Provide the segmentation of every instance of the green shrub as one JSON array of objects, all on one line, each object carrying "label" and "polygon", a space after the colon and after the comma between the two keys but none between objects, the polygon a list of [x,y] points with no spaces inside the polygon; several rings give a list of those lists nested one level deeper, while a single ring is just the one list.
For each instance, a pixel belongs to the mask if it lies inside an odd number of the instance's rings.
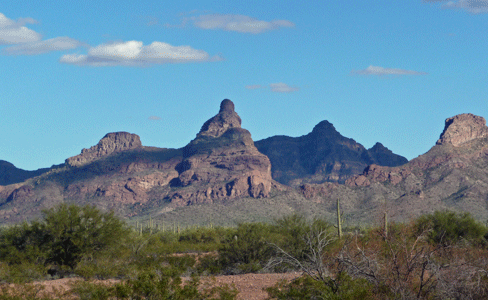
[{"label": "green shrub", "polygon": [[53,263],[59,266],[67,266],[73,269],[83,256],[95,256],[97,252],[110,248],[115,248],[121,244],[129,234],[129,230],[121,220],[114,216],[113,212],[107,213],[103,213],[93,206],[87,206],[81,207],[74,205],[69,205],[63,204],[54,208],[44,211],[44,216],[43,231],[47,238],[47,245],[49,246],[47,263]]},{"label": "green shrub", "polygon": [[[30,224],[24,223],[20,225],[4,229],[0,233],[0,261],[6,264],[2,269],[1,279],[11,282],[17,282],[19,277],[28,280],[40,279],[48,273],[54,276],[63,276],[73,273],[80,261],[93,261],[103,256],[122,257],[122,253],[127,250],[124,246],[130,236],[130,231],[123,221],[117,218],[111,213],[104,213],[92,206],[79,207],[74,205],[63,204],[54,208],[44,211],[44,221],[35,221]],[[84,273],[88,274],[86,267]]]},{"label": "green shrub", "polygon": [[268,241],[272,240],[272,226],[267,224],[259,223],[244,223],[239,224],[235,232],[227,235],[222,241],[219,251],[219,260],[224,274],[235,274],[256,272],[260,270],[273,255],[275,251]]},{"label": "green shrub", "polygon": [[488,230],[484,225],[478,222],[468,213],[457,213],[450,211],[437,211],[432,214],[424,215],[418,218],[415,222],[418,234],[424,231],[428,231],[428,237],[430,242],[437,245],[441,245],[445,246],[455,244],[462,240],[478,244],[485,244],[486,242],[485,235],[487,234]]},{"label": "green shrub", "polygon": [[303,276],[296,279],[289,283],[285,281],[280,282],[274,286],[266,289],[269,297],[268,299],[289,300],[316,299],[345,300],[352,299],[350,300],[363,299],[367,300],[375,298],[372,292],[374,286],[364,279],[353,279],[344,273],[339,273],[335,279],[327,278],[323,281],[317,281],[308,276]]}]

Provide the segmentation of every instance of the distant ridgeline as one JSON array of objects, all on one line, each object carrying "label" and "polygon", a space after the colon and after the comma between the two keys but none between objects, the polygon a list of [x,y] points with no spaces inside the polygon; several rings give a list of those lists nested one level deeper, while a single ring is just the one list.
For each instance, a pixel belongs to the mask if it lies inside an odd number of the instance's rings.
[{"label": "distant ridgeline", "polygon": [[230,224],[247,221],[266,221],[295,212],[310,216],[333,217],[337,201],[354,222],[370,222],[377,217],[379,211],[389,210],[393,219],[403,220],[430,211],[446,208],[472,212],[475,217],[484,218],[488,217],[488,147],[486,122],[484,118],[468,114],[459,115],[446,120],[445,128],[435,146],[428,152],[409,162],[403,157],[395,154],[379,143],[368,149],[351,139],[344,137],[327,120],[317,124],[309,134],[300,137],[274,136],[254,143],[249,132],[241,126],[241,120],[232,101],[225,99],[221,104],[219,112],[204,123],[196,137],[180,150],[143,146],[138,135],[125,132],[108,133],[97,144],[66,160],[63,165],[35,171],[20,170],[8,162],[0,161],[0,223],[12,223],[39,217],[41,210],[62,202],[93,205],[133,220],[149,219],[162,222]]}]

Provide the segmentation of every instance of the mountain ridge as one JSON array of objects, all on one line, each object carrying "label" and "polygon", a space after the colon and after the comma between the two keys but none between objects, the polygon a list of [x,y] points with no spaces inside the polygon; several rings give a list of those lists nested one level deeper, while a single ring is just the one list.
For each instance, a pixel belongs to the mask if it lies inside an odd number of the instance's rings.
[{"label": "mountain ridge", "polygon": [[[351,139],[342,136],[329,121],[321,121],[309,134],[299,137],[275,136],[254,143],[248,130],[241,128],[241,121],[231,100],[225,99],[221,104],[218,114],[206,121],[194,139],[183,148],[173,149],[143,146],[138,136],[127,132],[109,133],[102,138],[99,143],[66,160],[65,164],[53,167],[39,175],[18,183],[0,186],[0,223],[13,223],[38,217],[43,209],[64,202],[95,205],[131,220],[150,218],[164,222],[184,222],[188,224],[200,224],[211,219],[214,224],[226,224],[234,222],[270,220],[288,213],[299,212],[311,217],[334,217],[337,199],[351,219],[357,222],[371,222],[388,210],[392,220],[403,220],[438,209],[455,209],[469,212],[480,219],[488,217],[488,129],[484,118],[470,114],[462,114],[446,119],[445,127],[438,140],[428,152],[408,162],[379,143],[368,149]],[[274,180],[278,168],[273,169],[273,164],[278,167],[287,164],[295,169],[295,174],[281,168],[281,176],[286,175],[291,186],[284,185]],[[379,166],[393,160],[396,166]],[[263,141],[270,142],[261,152]]]}]

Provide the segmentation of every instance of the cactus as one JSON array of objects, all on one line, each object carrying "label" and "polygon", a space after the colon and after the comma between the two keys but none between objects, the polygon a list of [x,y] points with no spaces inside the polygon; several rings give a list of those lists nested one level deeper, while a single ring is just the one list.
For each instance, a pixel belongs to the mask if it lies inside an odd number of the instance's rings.
[{"label": "cactus", "polygon": [[341,200],[337,199],[337,225],[333,225],[338,229],[338,238],[341,239],[342,237],[342,224],[344,223],[343,214],[344,212],[340,210],[340,201]]},{"label": "cactus", "polygon": [[384,237],[387,238],[388,236],[388,219],[387,212],[385,209],[384,216]]}]

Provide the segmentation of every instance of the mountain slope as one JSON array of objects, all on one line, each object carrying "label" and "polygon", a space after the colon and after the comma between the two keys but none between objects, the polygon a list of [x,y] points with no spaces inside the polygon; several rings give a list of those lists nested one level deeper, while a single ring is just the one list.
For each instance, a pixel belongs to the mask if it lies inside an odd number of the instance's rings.
[{"label": "mountain slope", "polygon": [[295,186],[305,183],[337,182],[342,183],[351,176],[359,174],[370,164],[377,164],[387,166],[398,166],[408,162],[407,158],[394,154],[380,143],[368,150],[354,140],[343,136],[327,121],[322,121],[314,127],[311,133],[300,137],[276,136],[255,142],[259,151],[269,157],[272,165],[272,175],[274,179],[283,184]]},{"label": "mountain slope", "polygon": [[32,171],[28,171],[15,167],[13,164],[3,160],[0,160],[0,185],[6,185],[18,183],[22,182],[28,179],[42,174],[43,173],[47,172],[50,168],[45,168]]}]

